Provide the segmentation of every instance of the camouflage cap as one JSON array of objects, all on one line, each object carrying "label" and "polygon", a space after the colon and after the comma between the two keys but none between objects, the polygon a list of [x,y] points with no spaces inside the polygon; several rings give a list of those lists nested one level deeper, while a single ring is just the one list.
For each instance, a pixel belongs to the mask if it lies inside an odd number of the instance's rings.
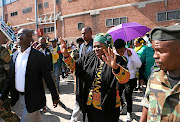
[{"label": "camouflage cap", "polygon": [[161,40],[159,41],[173,40],[180,39],[180,25],[171,25],[173,26],[161,27],[155,27],[155,28],[151,30],[150,36],[152,40]]}]

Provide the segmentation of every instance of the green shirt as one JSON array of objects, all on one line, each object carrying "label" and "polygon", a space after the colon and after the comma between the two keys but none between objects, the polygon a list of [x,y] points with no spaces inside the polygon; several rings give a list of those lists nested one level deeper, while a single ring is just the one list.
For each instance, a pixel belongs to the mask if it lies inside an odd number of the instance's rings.
[{"label": "green shirt", "polygon": [[143,72],[144,77],[148,80],[151,73],[151,69],[154,64],[155,60],[153,57],[154,53],[154,49],[152,47],[148,47],[144,49],[144,51],[141,56],[141,60],[144,65],[145,63],[145,65],[144,74]]}]

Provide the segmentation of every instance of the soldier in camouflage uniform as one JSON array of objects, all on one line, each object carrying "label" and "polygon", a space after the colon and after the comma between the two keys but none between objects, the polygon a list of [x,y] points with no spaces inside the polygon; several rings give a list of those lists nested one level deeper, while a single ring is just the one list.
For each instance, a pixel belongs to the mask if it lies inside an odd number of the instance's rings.
[{"label": "soldier in camouflage uniform", "polygon": [[180,64],[180,31],[180,25],[172,25],[174,26],[161,27],[157,27],[155,28],[151,31],[152,45],[155,51],[154,56],[156,64],[160,67],[160,70],[153,73],[153,74],[150,78],[148,83],[145,95],[142,101],[143,107],[142,115],[140,121],[141,122],[161,122],[159,121],[166,122],[180,122]]},{"label": "soldier in camouflage uniform", "polygon": [[[1,91],[7,78],[8,71],[10,67],[10,65],[9,64],[11,59],[9,53],[7,49],[2,46],[0,46],[0,91]],[[3,104],[0,108],[0,117],[6,122],[19,122],[20,120],[18,116],[14,113],[11,111],[10,104],[11,106],[10,98],[7,97],[3,103]]]}]

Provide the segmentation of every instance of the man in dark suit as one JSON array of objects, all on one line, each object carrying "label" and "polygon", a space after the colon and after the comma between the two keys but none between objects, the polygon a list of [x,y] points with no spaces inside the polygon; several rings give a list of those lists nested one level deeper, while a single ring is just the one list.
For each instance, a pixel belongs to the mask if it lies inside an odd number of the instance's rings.
[{"label": "man in dark suit", "polygon": [[38,50],[41,52],[45,55],[48,61],[48,66],[51,71],[53,71],[53,68],[52,55],[50,50],[47,46],[46,39],[44,37],[40,37],[38,40],[41,45],[41,48]]},{"label": "man in dark suit", "polygon": [[4,99],[10,91],[11,95],[11,105],[14,106],[16,102],[20,99],[20,101],[23,106],[23,113],[21,117],[21,122],[39,122],[43,121],[42,117],[39,110],[45,106],[46,104],[45,92],[44,90],[42,78],[44,78],[44,79],[49,90],[51,92],[53,103],[56,106],[59,102],[59,96],[51,75],[50,70],[48,66],[47,60],[44,54],[35,49],[30,46],[31,41],[33,40],[32,37],[32,33],[30,30],[26,29],[23,28],[18,31],[17,36],[17,41],[18,41],[21,48],[13,54],[12,59],[10,64],[10,68],[9,77],[2,91],[2,95],[0,99],[0,107],[3,102]]}]

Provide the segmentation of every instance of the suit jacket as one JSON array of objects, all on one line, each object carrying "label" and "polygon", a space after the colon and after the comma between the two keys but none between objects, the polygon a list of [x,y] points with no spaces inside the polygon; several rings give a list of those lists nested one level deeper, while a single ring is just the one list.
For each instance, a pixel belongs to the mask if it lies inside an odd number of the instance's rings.
[{"label": "suit jacket", "polygon": [[[45,91],[44,90],[42,78],[44,78],[45,81],[48,88],[51,93],[53,101],[59,99],[59,95],[58,95],[56,87],[50,73],[50,71],[47,64],[47,60],[43,53],[33,48],[32,47],[29,55],[26,69],[25,80],[25,100],[26,108],[29,113],[36,111],[42,108],[46,105]],[[13,55],[10,65],[10,70],[8,79],[2,91],[2,94],[1,99],[4,100],[4,99],[9,92],[10,90],[11,96],[11,104],[13,107],[18,100],[19,98],[19,92],[16,90],[15,85],[15,64],[18,53],[19,52],[15,52]]]},{"label": "suit jacket", "polygon": [[[49,69],[52,71],[53,71],[53,61],[51,52],[46,46],[45,51],[45,55],[47,59]],[[38,51],[43,52],[43,50],[41,49]]]}]

